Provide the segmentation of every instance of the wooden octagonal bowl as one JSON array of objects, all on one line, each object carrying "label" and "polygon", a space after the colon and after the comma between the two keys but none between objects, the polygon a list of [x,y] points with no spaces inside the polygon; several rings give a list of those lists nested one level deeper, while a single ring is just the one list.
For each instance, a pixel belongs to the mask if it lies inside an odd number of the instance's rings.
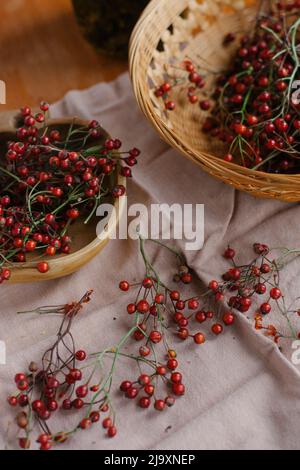
[{"label": "wooden octagonal bowl", "polygon": [[[62,254],[52,257],[43,257],[49,264],[49,271],[43,275],[36,269],[37,259],[29,259],[24,263],[13,263],[9,266],[11,270],[11,274],[10,283],[20,283],[49,280],[66,276],[78,270],[101,252],[109,240],[112,233],[114,231],[125,206],[125,196],[114,200],[114,206],[116,210],[116,217],[112,214],[107,223],[105,232],[101,236],[97,237],[96,232],[96,227],[101,218],[94,216],[88,224],[84,224],[83,219],[78,219],[70,228],[68,232],[72,239],[71,250],[71,254]],[[11,113],[5,113],[0,119],[0,160],[3,156],[5,151],[7,141],[15,135],[15,131],[13,125],[14,120]],[[72,118],[49,120],[47,125],[63,132],[75,120]],[[115,175],[115,184],[126,186],[126,179],[119,174]],[[111,136],[102,128],[102,135],[96,143],[101,144]],[[76,119],[76,124],[80,126],[86,126],[88,122],[80,119]]]}]

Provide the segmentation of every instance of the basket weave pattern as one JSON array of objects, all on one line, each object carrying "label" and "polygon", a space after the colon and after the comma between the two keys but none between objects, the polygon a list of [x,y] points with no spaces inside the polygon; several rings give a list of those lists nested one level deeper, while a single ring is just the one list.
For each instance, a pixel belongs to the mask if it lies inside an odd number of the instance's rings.
[{"label": "basket weave pattern", "polygon": [[[174,112],[165,111],[162,100],[154,96],[155,88],[162,83],[167,70],[173,70],[176,77],[182,73],[173,67],[188,57],[205,69],[219,72],[225,69],[237,44],[227,48],[222,47],[223,38],[228,32],[243,33],[249,31],[257,13],[259,1],[255,0],[152,0],[145,10],[132,35],[130,47],[130,70],[134,91],[140,107],[146,116],[163,138],[172,146],[199,165],[211,175],[238,189],[259,197],[275,198],[287,201],[300,201],[300,175],[269,174],[264,172],[251,170],[236,164],[226,162],[221,158],[226,152],[226,147],[202,132],[202,124],[207,114],[201,111],[199,107],[188,103],[180,87],[174,92],[173,96],[178,104]],[[206,88],[210,90],[209,81],[213,78],[207,78],[208,84]]]}]

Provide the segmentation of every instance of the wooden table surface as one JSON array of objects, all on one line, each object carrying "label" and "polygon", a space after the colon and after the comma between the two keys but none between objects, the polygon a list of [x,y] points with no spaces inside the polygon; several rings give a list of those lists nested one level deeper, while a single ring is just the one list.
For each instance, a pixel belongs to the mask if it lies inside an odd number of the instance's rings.
[{"label": "wooden table surface", "polygon": [[73,13],[71,0],[1,0],[0,7],[0,79],[6,83],[6,105],[0,104],[0,111],[21,107],[26,104],[33,106],[37,105],[42,99],[51,102],[60,99],[69,89],[82,89],[101,81],[107,81],[112,80],[127,68],[127,64],[112,59],[99,54],[93,48],[82,36]]}]

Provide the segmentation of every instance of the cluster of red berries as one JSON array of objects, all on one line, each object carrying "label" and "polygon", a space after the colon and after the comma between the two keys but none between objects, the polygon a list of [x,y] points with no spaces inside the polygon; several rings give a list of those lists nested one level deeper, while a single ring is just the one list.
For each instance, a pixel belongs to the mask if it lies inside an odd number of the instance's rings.
[{"label": "cluster of red berries", "polygon": [[[137,162],[140,151],[134,148],[128,152],[121,152],[121,141],[117,139],[104,140],[103,131],[97,121],[92,121],[86,126],[80,126],[75,123],[67,129],[63,127],[57,129],[46,124],[46,116],[49,106],[45,103],[40,103],[41,112],[33,116],[31,109],[26,106],[21,110],[22,126],[17,131],[17,138],[8,142],[8,149],[0,167],[0,240],[1,260],[0,267],[4,263],[5,267],[0,276],[0,282],[9,278],[9,263],[14,262],[24,263],[29,254],[38,252],[44,256],[51,257],[59,253],[69,254],[72,240],[68,234],[68,227],[82,215],[87,223],[95,212],[102,198],[111,196],[118,198],[125,194],[124,185],[111,186],[111,175],[119,171],[125,177],[131,177],[131,169]],[[48,261],[40,261],[36,266],[40,273],[46,273],[49,269]]]},{"label": "cluster of red berries", "polygon": [[[39,371],[36,364],[32,363],[29,367],[29,374],[19,373],[15,375],[15,381],[18,391],[7,399],[9,403],[13,408],[19,406],[23,409],[27,407],[27,411],[21,411],[17,414],[16,421],[19,428],[29,432],[30,428],[30,415],[33,413],[43,429],[47,432],[39,436],[37,440],[40,445],[40,450],[50,450],[55,444],[64,442],[68,439],[70,432],[66,433],[60,432],[55,434],[51,434],[46,423],[57,410],[79,410],[90,405],[89,393],[95,394],[99,389],[99,385],[78,384],[82,378],[82,372],[79,368],[69,367],[65,374],[61,369],[58,374],[51,374],[45,375],[44,371]],[[103,414],[109,411],[109,405],[102,401],[97,409],[92,411],[80,421],[77,427],[83,430],[87,429],[100,420],[100,413]],[[102,421],[102,425],[107,431],[108,437],[114,437],[117,431],[113,421],[110,417],[105,417]],[[30,448],[30,443],[27,438],[24,437],[19,439],[20,448]],[[86,357],[85,351],[81,350],[76,352],[75,357],[78,361],[83,361]],[[33,398],[33,392],[40,389],[40,398]],[[72,389],[74,389],[74,397],[72,398]],[[63,377],[60,382],[58,376]]]},{"label": "cluster of red berries", "polygon": [[[159,285],[157,279],[149,277],[145,277],[140,285],[139,295],[135,303],[131,303],[127,305],[127,311],[130,315],[136,314],[139,321],[136,329],[133,334],[133,338],[137,341],[141,341],[147,339],[145,345],[140,348],[140,355],[143,357],[149,356],[151,350],[148,345],[154,345],[162,342],[164,338],[164,329],[163,322],[166,316],[171,317],[178,327],[177,331],[177,335],[182,341],[191,336],[196,344],[201,344],[205,342],[205,337],[203,333],[199,332],[191,335],[187,327],[189,321],[190,315],[184,317],[183,310],[186,308],[191,311],[197,310],[199,306],[199,300],[195,298],[183,300],[179,291],[175,290],[165,289],[164,292],[159,292]],[[174,281],[189,284],[192,282],[192,276],[187,266],[180,266],[179,273],[174,275]],[[130,287],[129,281],[121,281],[119,286],[122,291],[128,291]]]},{"label": "cluster of red berries", "polygon": [[[138,288],[138,293],[135,297],[135,301],[127,305],[127,313],[134,316],[134,325],[132,329],[133,340],[143,343],[139,348],[136,360],[150,369],[151,373],[143,374],[134,382],[127,380],[123,381],[120,387],[125,396],[130,399],[138,398],[138,404],[143,408],[148,408],[151,404],[151,399],[154,395],[153,404],[154,408],[161,411],[166,407],[174,404],[176,399],[171,395],[180,396],[185,393],[185,387],[182,381],[182,374],[177,371],[178,363],[176,351],[168,345],[170,341],[169,334],[172,330],[179,339],[184,340],[191,338],[194,344],[201,345],[206,341],[206,335],[202,332],[197,331],[193,334],[190,330],[189,323],[193,320],[196,325],[207,320],[217,319],[211,324],[211,333],[218,336],[223,330],[223,326],[231,326],[234,322],[234,314],[228,311],[222,315],[223,324],[218,321],[219,312],[214,312],[212,308],[204,310],[205,305],[216,299],[215,285],[211,284],[200,309],[200,302],[202,295],[185,299],[180,291],[167,288],[156,275],[150,276],[148,272],[153,271],[146,262],[148,274],[140,283],[131,284],[126,280],[120,281],[119,288],[125,293],[134,288]],[[180,265],[172,280],[177,283],[188,284],[192,283],[192,275],[186,265]],[[158,398],[158,378],[172,391],[164,399]],[[163,348],[167,359],[159,359]],[[222,300],[223,294],[218,300]],[[219,301],[219,310],[221,305]]]},{"label": "cluster of red berries", "polygon": [[[42,359],[43,367],[39,369],[38,365],[33,362],[29,365],[29,372],[16,374],[14,380],[18,390],[8,398],[8,403],[13,407],[22,407],[16,418],[17,426],[25,432],[25,436],[19,439],[19,446],[24,449],[31,448],[30,433],[33,427],[33,419],[37,421],[43,432],[37,439],[41,450],[50,450],[53,446],[64,442],[75,433],[78,429],[85,430],[101,420],[102,414],[102,426],[106,431],[108,437],[113,437],[118,433],[114,421],[114,417],[104,415],[110,411],[107,390],[103,393],[99,379],[93,385],[94,365],[90,366],[85,364],[81,369],[79,365],[87,359],[87,353],[83,350],[71,351],[66,342],[71,339],[74,345],[69,326],[83,304],[88,302],[92,292],[88,292],[79,303],[66,304],[65,313],[56,343],[44,354]],[[54,433],[50,431],[49,425],[52,415],[62,411],[84,411],[83,416],[70,431]],[[68,356],[67,360],[61,356],[58,347],[59,343],[65,347]],[[92,369],[87,380],[83,375],[83,371]],[[61,313],[61,305],[56,310]]]},{"label": "cluster of red berries", "polygon": [[[101,413],[110,413],[101,422],[109,437],[114,437],[117,432],[110,394],[116,363],[120,355],[138,364],[138,375],[134,380],[126,379],[119,386],[126,399],[136,400],[139,407],[146,409],[152,407],[160,412],[174,405],[177,398],[185,394],[185,387],[176,350],[170,345],[171,340],[186,340],[190,337],[193,344],[202,345],[210,337],[218,336],[235,323],[237,316],[253,309],[256,329],[262,330],[277,343],[282,338],[291,338],[278,330],[273,324],[264,325],[263,319],[273,310],[283,315],[291,327],[291,313],[300,316],[300,310],[287,308],[279,282],[279,272],[289,254],[298,255],[299,250],[284,250],[279,258],[274,259],[267,245],[258,242],[252,246],[256,257],[249,263],[238,265],[235,250],[229,245],[222,256],[231,264],[220,280],[213,279],[199,295],[187,298],[178,290],[168,288],[151,263],[145,250],[145,240],[140,237],[140,248],[146,268],[146,275],[141,282],[131,284],[125,280],[120,282],[119,287],[124,293],[138,288],[133,301],[127,305],[127,312],[134,323],[116,346],[92,355],[93,361],[80,368],[78,362],[86,361],[87,355],[84,350],[76,350],[70,328],[73,319],[90,298],[90,291],[80,301],[54,307],[37,308],[37,313],[57,313],[63,316],[57,339],[53,346],[47,350],[42,359],[43,366],[41,370],[33,363],[29,367],[30,374],[16,374],[15,381],[18,391],[8,399],[11,406],[19,405],[22,409],[17,418],[17,425],[27,434],[18,441],[21,448],[30,448],[29,434],[32,428],[31,417],[36,419],[44,432],[37,438],[42,450],[48,450],[56,444],[62,443],[79,429],[85,430],[100,420]],[[85,414],[70,431],[54,433],[50,431],[48,424],[50,417],[58,410],[85,410]],[[187,266],[183,265],[183,256],[164,244],[182,263],[173,279],[176,283],[189,284],[193,278]],[[122,347],[130,338],[139,343],[138,353],[129,354],[122,351]],[[113,355],[112,368],[105,374],[103,366],[104,358]],[[101,377],[95,380],[96,363],[101,367]],[[192,326],[201,324],[201,330],[192,334]],[[72,353],[66,345],[71,341],[74,349]],[[83,370],[88,372],[88,379],[83,378]],[[64,347],[67,359],[60,353]],[[293,333],[293,338],[300,338],[300,334]],[[262,302],[261,295],[266,295]]]},{"label": "cluster of red berries", "polygon": [[[293,42],[294,32],[299,41],[297,21],[299,16],[300,2],[294,2],[286,5],[287,9],[273,9],[270,15],[261,15],[252,35],[242,37],[232,68],[223,76],[219,77],[215,95],[219,100],[213,114],[204,125],[204,130],[230,145],[230,151],[225,157],[226,161],[236,161],[250,168],[260,168],[270,172],[298,172],[298,163],[300,121],[299,117],[300,103],[293,100],[294,83],[300,76],[298,64],[299,60],[299,53],[296,49],[292,53],[289,44]],[[235,160],[234,156],[239,154],[239,159]]]},{"label": "cluster of red berries", "polygon": [[[267,11],[264,5],[251,32],[241,38],[237,52],[228,71],[218,76],[215,90],[210,95],[210,99],[200,99],[200,107],[205,111],[212,109],[202,125],[203,132],[220,141],[229,148],[224,157],[225,162],[234,162],[249,168],[278,173],[299,173],[299,152],[300,112],[299,93],[295,89],[300,78],[299,53],[300,24],[299,19],[300,1],[272,4]],[[169,110],[175,109],[175,102],[169,100],[169,93],[176,85],[188,90],[187,94],[191,103],[196,103],[200,98],[195,93],[196,89],[205,87],[205,80],[191,61],[187,60],[181,66],[188,74],[188,78],[184,77],[174,78],[170,83],[166,82],[155,91],[156,96],[161,97],[165,100],[165,107]],[[230,32],[224,39],[224,47],[236,40],[236,35]],[[189,82],[193,82],[192,88]]]},{"label": "cluster of red berries", "polygon": [[[272,336],[277,344],[280,338],[284,338],[285,334],[280,332],[273,324],[268,323],[265,327],[262,320],[273,311],[283,313],[285,318],[294,313],[299,316],[299,309],[293,310],[287,310],[282,291],[279,285],[279,269],[282,269],[281,261],[271,257],[269,247],[261,243],[254,243],[253,248],[256,257],[251,263],[240,266],[235,263],[236,255],[235,250],[229,246],[224,253],[225,258],[231,261],[233,266],[223,274],[223,282],[211,281],[209,286],[217,297],[226,300],[227,304],[230,308],[230,311],[224,313],[222,319],[225,324],[231,324],[234,320],[234,310],[244,313],[254,309],[255,328],[264,330],[267,336]],[[295,333],[295,339],[300,338],[300,333]],[[283,256],[288,256],[290,250],[287,250]],[[264,301],[260,300],[260,296],[264,296]],[[200,318],[206,318],[202,315]]]},{"label": "cluster of red berries", "polygon": [[175,403],[175,399],[173,395],[168,395],[164,398],[159,398],[156,396],[158,387],[157,380],[158,378],[169,387],[170,387],[172,394],[178,397],[184,395],[185,391],[185,387],[182,381],[182,374],[176,370],[178,366],[178,362],[176,358],[176,352],[173,350],[169,350],[166,363],[157,365],[154,361],[148,361],[148,365],[152,367],[153,371],[151,375],[142,373],[134,383],[126,379],[120,384],[120,389],[128,399],[133,399],[138,398],[138,404],[141,408],[146,409],[150,407],[153,399],[153,407],[158,411],[162,411],[167,407],[172,407]]},{"label": "cluster of red berries", "polygon": [[[272,304],[277,307],[280,300],[285,300],[279,286],[278,267],[276,260],[269,258],[269,247],[261,243],[254,243],[253,248],[256,255],[255,259],[249,264],[238,266],[236,262],[236,254],[234,248],[228,247],[222,256],[233,264],[222,276],[222,281],[210,280],[207,290],[197,296],[186,299],[179,290],[172,290],[161,284],[155,276],[146,278],[140,283],[130,285],[128,281],[122,281],[119,286],[121,290],[128,291],[130,287],[139,287],[138,295],[135,302],[127,305],[127,311],[130,315],[134,314],[137,327],[132,335],[136,341],[146,341],[139,349],[139,355],[144,358],[150,355],[155,344],[166,342],[166,332],[172,331],[170,327],[172,323],[176,324],[175,335],[182,340],[192,339],[195,344],[201,345],[206,341],[208,332],[204,331],[191,332],[192,325],[201,324],[203,329],[208,321],[210,334],[217,336],[224,332],[224,328],[228,327],[234,324],[236,317],[236,310],[244,314],[254,307],[257,321],[272,311]],[[174,282],[183,281],[182,277],[188,274],[188,283],[192,281],[192,277],[186,266],[181,266],[178,273],[174,277]],[[261,295],[265,295],[264,301],[260,300]],[[224,312],[224,301],[228,305]],[[281,306],[278,310],[282,310],[285,306]],[[276,334],[275,340],[281,336]],[[163,292],[159,291],[163,286]],[[272,327],[272,332],[276,331]]]},{"label": "cluster of red berries", "polygon": [[0,271],[0,284],[4,282],[3,281],[9,280],[11,275],[11,273],[10,269],[6,268],[1,268]]},{"label": "cluster of red berries", "polygon": [[[232,326],[236,317],[232,311],[222,312],[222,308],[221,301],[224,300],[224,290],[227,283],[221,284],[214,280],[209,283],[208,291],[198,296],[185,299],[179,290],[172,290],[163,285],[163,292],[159,280],[155,277],[145,277],[141,283],[130,285],[129,281],[122,281],[119,285],[120,289],[124,291],[128,291],[130,287],[139,287],[139,292],[135,302],[127,305],[127,312],[131,315],[136,314],[137,327],[133,334],[135,341],[141,341],[145,340],[145,344],[139,348],[139,353],[142,358],[150,355],[151,349],[157,344],[165,341],[165,333],[174,322],[176,326],[175,332],[176,336],[182,340],[192,339],[195,344],[200,345],[206,341],[206,333],[197,331],[192,333],[190,329],[191,320],[195,324],[202,324],[207,321],[211,321],[210,331],[214,335],[219,336],[223,331],[225,326]],[[182,265],[173,278],[174,282],[188,284],[192,283],[192,276],[187,266]],[[225,251],[228,253],[230,249]]]}]

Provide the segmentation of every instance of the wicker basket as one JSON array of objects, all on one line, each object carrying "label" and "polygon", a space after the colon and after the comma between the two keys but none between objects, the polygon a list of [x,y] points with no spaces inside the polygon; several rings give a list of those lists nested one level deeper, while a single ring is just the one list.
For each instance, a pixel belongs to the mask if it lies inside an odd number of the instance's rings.
[{"label": "wicker basket", "polygon": [[188,57],[200,65],[204,64],[211,69],[216,70],[224,69],[228,63],[233,50],[221,46],[225,34],[229,32],[244,32],[249,30],[257,12],[259,0],[153,0],[145,10],[132,35],[130,47],[130,70],[134,91],[139,105],[146,116],[164,139],[171,145],[199,165],[211,175],[240,190],[248,192],[255,196],[279,199],[286,201],[300,201],[300,175],[291,175],[271,174],[245,168],[236,164],[225,162],[221,157],[225,152],[224,146],[209,138],[201,130],[201,125],[207,114],[200,111],[199,107],[190,105],[178,95],[176,99],[179,104],[175,111],[167,113],[160,99],[155,97],[154,90],[163,80],[166,64],[177,63]]}]

